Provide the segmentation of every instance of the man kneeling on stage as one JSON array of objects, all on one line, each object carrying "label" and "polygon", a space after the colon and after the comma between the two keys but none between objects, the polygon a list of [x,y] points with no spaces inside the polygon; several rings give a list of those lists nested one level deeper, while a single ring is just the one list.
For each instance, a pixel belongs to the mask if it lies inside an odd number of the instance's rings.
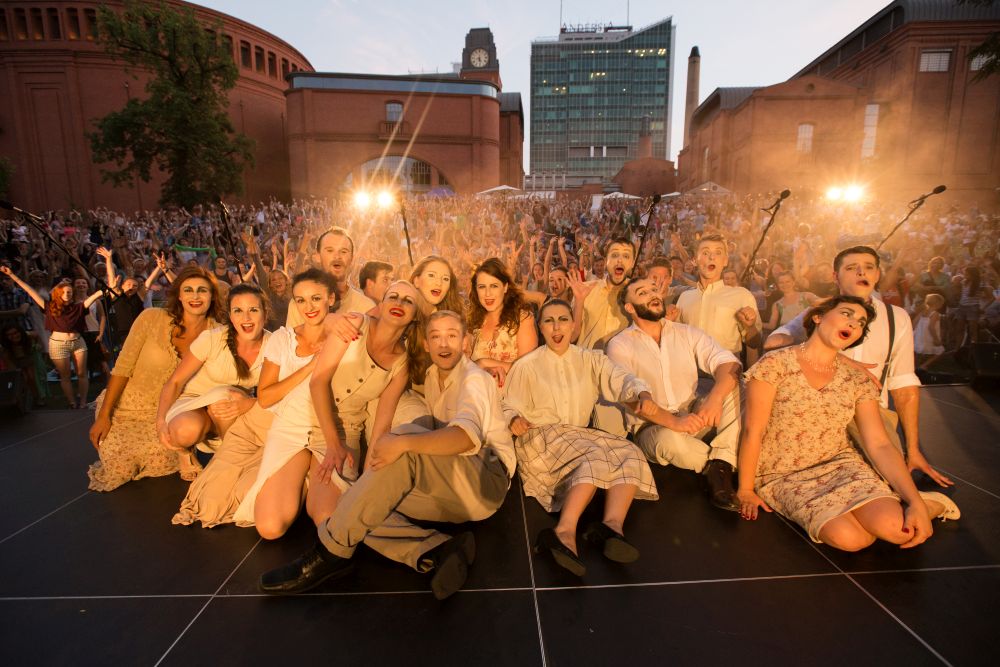
[{"label": "man kneeling on stage", "polygon": [[424,572],[432,572],[431,589],[439,600],[458,592],[466,580],[468,567],[476,555],[473,535],[467,531],[452,538],[438,531],[416,526],[409,519],[457,523],[482,520],[492,515],[502,504],[517,463],[511,437],[504,420],[499,393],[492,377],[463,355],[464,322],[456,312],[438,310],[427,321],[425,346],[433,363],[426,376],[425,396],[438,427],[435,431],[382,436],[369,450],[366,470],[341,499],[331,517],[318,527],[319,543],[296,560],[260,576],[260,590],[270,593],[297,593],[314,588],[322,582],[351,572],[353,551],[362,542],[387,557]]}]

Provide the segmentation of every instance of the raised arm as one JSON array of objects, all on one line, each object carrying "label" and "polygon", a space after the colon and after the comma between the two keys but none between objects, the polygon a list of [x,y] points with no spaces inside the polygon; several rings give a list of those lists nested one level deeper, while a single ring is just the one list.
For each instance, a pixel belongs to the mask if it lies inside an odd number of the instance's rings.
[{"label": "raised arm", "polygon": [[16,276],[12,270],[5,265],[0,265],[0,273],[6,275],[26,293],[38,306],[40,308],[44,310],[46,303],[35,290],[29,285]]}]

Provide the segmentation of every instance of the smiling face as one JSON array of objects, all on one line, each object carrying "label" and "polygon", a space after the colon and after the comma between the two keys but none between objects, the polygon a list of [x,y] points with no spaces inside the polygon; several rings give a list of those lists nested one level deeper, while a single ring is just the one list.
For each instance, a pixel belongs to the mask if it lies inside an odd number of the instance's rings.
[{"label": "smiling face", "polygon": [[353,254],[352,242],[348,237],[342,234],[327,233],[323,236],[318,252],[320,266],[340,284],[345,282],[349,273],[353,259]]},{"label": "smiling face", "polygon": [[843,350],[855,343],[863,335],[867,320],[867,314],[862,306],[850,303],[842,303],[822,316],[814,316],[813,321],[817,323],[816,329],[813,334],[819,336],[824,343],[838,350]]},{"label": "smiling face", "polygon": [[447,264],[439,261],[434,261],[427,264],[421,273],[414,277],[413,282],[425,300],[436,308],[446,297],[451,285],[451,275]]},{"label": "smiling face", "polygon": [[654,322],[661,320],[665,315],[665,305],[662,297],[652,281],[648,279],[633,281],[628,285],[625,301],[625,310],[634,317],[645,321]]},{"label": "smiling face", "polygon": [[731,269],[727,269],[722,273],[722,279],[725,286],[734,287],[738,286],[738,276],[737,272]]},{"label": "smiling face", "polygon": [[418,293],[415,287],[405,281],[398,281],[388,286],[384,294],[380,309],[380,314],[384,321],[390,322],[399,327],[404,327],[414,320],[417,310]]},{"label": "smiling face", "polygon": [[450,315],[433,319],[427,326],[424,347],[429,354],[432,362],[442,371],[450,371],[461,361],[464,336],[464,330],[461,322],[455,317]]},{"label": "smiling face", "polygon": [[554,304],[542,308],[539,319],[539,326],[546,345],[557,354],[561,355],[567,351],[571,343],[571,337],[573,326],[573,316],[571,310],[562,304]]},{"label": "smiling face", "polygon": [[203,316],[207,314],[211,306],[212,290],[211,285],[205,280],[201,278],[190,278],[181,285],[179,291],[179,298],[185,313],[192,316]]},{"label": "smiling face", "polygon": [[880,277],[880,272],[875,257],[867,253],[851,253],[843,257],[840,269],[836,272],[835,281],[841,294],[859,297],[866,300],[870,297]]},{"label": "smiling face", "polygon": [[50,294],[51,299],[56,300],[61,300],[66,303],[70,303],[74,297],[74,287],[70,284],[66,284],[57,287],[52,290]]},{"label": "smiling face", "polygon": [[245,341],[252,341],[260,339],[263,334],[263,327],[265,320],[265,310],[260,298],[256,294],[247,293],[234,296],[230,299],[229,313],[230,321],[236,330],[238,339]]},{"label": "smiling face", "polygon": [[702,241],[697,248],[696,263],[700,279],[706,283],[718,281],[728,263],[728,255],[725,243],[718,241]]},{"label": "smiling face", "polygon": [[300,280],[293,289],[293,300],[297,309],[308,325],[320,325],[325,319],[330,309],[336,301],[336,295],[330,292],[327,286],[312,280]]},{"label": "smiling face", "polygon": [[476,297],[483,308],[489,313],[497,312],[502,308],[505,294],[507,293],[508,287],[504,282],[488,273],[481,271],[475,275],[475,283]]},{"label": "smiling face", "polygon": [[621,284],[625,279],[628,273],[634,265],[635,259],[631,246],[624,244],[612,243],[608,249],[608,255],[605,260],[605,264],[607,273],[607,277],[611,284],[616,286]]},{"label": "smiling face", "polygon": [[795,292],[795,282],[792,276],[787,274],[783,274],[777,280],[777,286],[784,295],[789,295]]},{"label": "smiling face", "polygon": [[85,279],[79,278],[73,281],[73,293],[76,298],[86,298],[89,291],[89,282]]},{"label": "smiling face", "polygon": [[269,284],[272,291],[279,296],[284,296],[288,287],[288,278],[282,271],[272,271],[269,275]]}]

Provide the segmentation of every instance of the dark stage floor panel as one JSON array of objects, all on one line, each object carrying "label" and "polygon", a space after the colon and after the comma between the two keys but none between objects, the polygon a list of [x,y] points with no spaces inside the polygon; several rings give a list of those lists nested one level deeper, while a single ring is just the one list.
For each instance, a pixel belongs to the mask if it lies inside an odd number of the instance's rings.
[{"label": "dark stage floor panel", "polygon": [[[568,665],[655,664],[966,665],[994,663],[991,647],[1000,587],[1000,390],[941,385],[921,390],[921,441],[929,458],[957,482],[949,493],[963,510],[961,521],[934,524],[934,539],[912,551],[881,543],[853,555],[812,543],[799,528],[771,514],[752,524],[709,506],[700,477],[684,470],[653,467],[661,500],[635,503],[625,529],[642,556],[628,567],[607,561],[590,545],[579,543],[588,574],[580,580],[530,551],[538,531],[556,522],[515,483],[502,508],[488,521],[445,529],[474,531],[478,554],[465,590],[441,603],[428,591],[428,578],[360,546],[353,578],[329,582],[311,594],[273,599],[256,592],[259,574],[300,554],[315,540],[315,529],[302,518],[281,541],[261,541],[252,529],[177,527],[169,522],[188,486],[176,476],[133,482],[107,495],[87,491],[86,468],[97,458],[86,438],[92,413],[50,410],[0,420],[0,664],[244,664],[310,662],[435,665]],[[582,522],[600,519],[603,497],[599,493]]]}]

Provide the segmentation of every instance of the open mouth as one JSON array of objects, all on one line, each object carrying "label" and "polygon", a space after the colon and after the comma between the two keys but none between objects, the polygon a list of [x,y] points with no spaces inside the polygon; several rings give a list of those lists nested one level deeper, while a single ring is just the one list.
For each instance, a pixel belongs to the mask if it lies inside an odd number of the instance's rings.
[{"label": "open mouth", "polygon": [[495,299],[485,299],[483,304],[487,307],[492,307],[495,303]]},{"label": "open mouth", "polygon": [[451,351],[450,350],[446,351],[439,351],[437,354],[438,357],[442,359],[448,359],[455,354]]},{"label": "open mouth", "polygon": [[858,285],[866,287],[870,286],[870,282],[866,279],[860,279],[857,283]]},{"label": "open mouth", "polygon": [[429,291],[433,297],[436,298],[440,297],[442,294],[442,290],[440,289],[433,289]]},{"label": "open mouth", "polygon": [[613,269],[613,274],[617,277],[624,276],[625,270],[621,267],[617,267]]},{"label": "open mouth", "polygon": [[316,317],[321,313],[318,310],[316,311],[307,312],[305,315],[306,318],[311,319]]},{"label": "open mouth", "polygon": [[190,301],[189,303],[188,301],[188,307],[196,309],[202,307],[205,303],[201,301]]},{"label": "open mouth", "polygon": [[662,300],[658,298],[654,298],[648,303],[648,307],[652,309],[656,309],[660,308],[663,304]]},{"label": "open mouth", "polygon": [[239,326],[243,332],[247,333],[251,333],[255,330],[256,326],[254,323],[245,323]]},{"label": "open mouth", "polygon": [[564,339],[565,338],[564,334],[553,334],[551,337],[553,343],[557,345],[561,343]]},{"label": "open mouth", "polygon": [[398,307],[391,307],[388,312],[394,317],[403,317],[404,313],[403,309]]},{"label": "open mouth", "polygon": [[853,332],[848,329],[843,329],[838,332],[838,336],[839,336],[841,340],[849,340],[853,336]]},{"label": "open mouth", "polygon": [[716,271],[717,265],[713,263],[710,263],[706,265],[706,270],[711,273]]}]

